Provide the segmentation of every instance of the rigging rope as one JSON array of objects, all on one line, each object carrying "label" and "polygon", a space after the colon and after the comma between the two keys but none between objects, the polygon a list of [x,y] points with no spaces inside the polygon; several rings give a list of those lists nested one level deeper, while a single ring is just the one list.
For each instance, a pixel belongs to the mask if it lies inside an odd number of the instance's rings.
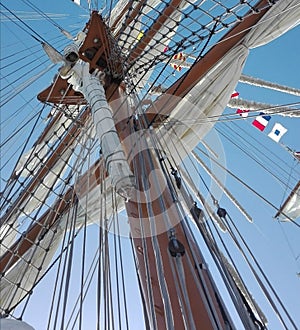
[{"label": "rigging rope", "polygon": [[[4,7],[11,15],[17,19],[22,25],[21,25],[13,21],[18,27],[26,33],[28,34],[34,39],[39,42],[44,41],[46,44],[47,42],[47,41],[27,24],[8,8],[1,2],[0,1],[0,5]],[[23,24],[28,30],[26,30],[27,29],[23,28],[22,27]],[[27,31],[29,30],[30,31],[34,34],[31,34],[31,33]]]},{"label": "rigging rope", "polygon": [[[237,245],[240,251],[242,252],[242,249],[235,236],[233,233],[232,229],[230,227],[229,222],[234,228],[238,234],[239,239],[241,240],[251,257],[255,264],[258,268],[264,279],[273,293],[281,307],[284,311],[289,320],[293,326],[295,330],[297,330],[297,327],[283,303],[272,285],[269,280],[262,268],[255,257],[245,240],[237,228],[229,214],[227,212],[227,216],[230,222],[226,221],[226,217],[225,216],[225,220],[227,223],[228,229],[230,229],[229,232],[232,237]],[[277,313],[278,316],[284,326],[287,330],[289,329],[283,319],[280,313],[274,303],[268,291],[265,287],[261,281],[259,281],[259,283],[262,289],[269,301],[271,305]],[[248,259],[244,253],[243,254],[244,257],[247,261],[247,265],[248,263],[255,276],[255,277],[258,281],[258,276],[255,271],[252,265],[251,267]]]},{"label": "rigging rope", "polygon": [[67,38],[72,40],[73,38],[71,34],[63,29],[60,25],[55,22],[52,18],[41,10],[30,1],[28,0],[21,0],[25,3],[35,11],[38,13],[47,20],[54,26],[58,28]]},{"label": "rigging rope", "polygon": [[[112,297],[113,290],[111,286],[112,281],[111,272],[113,270],[108,267],[107,274],[105,275],[104,284],[105,282],[108,284],[107,282],[109,282],[110,287],[105,290],[107,290],[105,294],[108,301],[107,306],[107,308],[105,304],[106,312],[106,325],[109,327],[113,327],[114,324],[111,324],[110,319],[110,315],[108,315],[110,311],[114,312]],[[83,292],[82,290],[81,297],[81,302],[83,305]],[[102,260],[104,260],[104,263],[110,261],[106,258]],[[99,313],[98,319],[100,319],[100,310]],[[148,279],[150,283],[150,275],[148,278]],[[194,266],[190,264],[190,268]],[[83,278],[83,270],[82,272],[82,280]],[[118,305],[119,307],[120,303],[118,300]],[[82,311],[82,309],[80,309],[80,314]],[[140,213],[142,214],[142,212],[140,209]],[[99,297],[99,302],[100,300],[100,295]],[[114,268],[117,269],[117,266]],[[83,246],[85,247],[85,243]],[[115,244],[115,248],[116,250],[116,246]],[[119,309],[118,312],[120,312]],[[146,174],[148,173],[143,173]],[[83,260],[82,263],[84,260],[83,258]],[[185,281],[180,281],[183,282]],[[63,325],[63,320],[62,323]]]},{"label": "rigging rope", "polygon": [[[142,253],[146,276],[147,290],[147,297],[148,295],[150,313],[149,314],[149,322],[151,326],[151,329],[157,330],[157,321],[156,317],[154,300],[153,291],[151,284],[151,276],[149,262],[149,258],[147,258],[148,254],[148,247],[146,239],[147,237],[145,229],[144,217],[141,204],[138,202],[138,216],[141,232],[140,234],[142,246]],[[141,160],[140,159],[141,155],[139,154],[136,156],[138,157],[133,159],[133,163],[134,173],[138,173],[139,164]],[[137,180],[137,196],[138,200],[142,200],[140,196],[142,192],[143,188],[141,180]],[[140,151],[142,149],[139,147]]]},{"label": "rigging rope", "polygon": [[[236,142],[235,141],[235,140],[224,133],[219,129],[216,129],[219,134],[230,141],[230,143],[236,147],[242,152],[250,159],[251,159],[258,165],[263,169],[266,171],[264,172],[271,174],[271,176],[284,186],[288,185],[287,184],[286,181],[281,178],[280,174],[276,175],[274,171],[274,167],[279,165],[277,164],[275,165],[273,161],[269,168],[262,162],[261,157],[258,156],[257,153],[251,153],[248,148],[242,148],[241,144]],[[293,188],[290,184],[289,188],[291,189]]]},{"label": "rigging rope", "polygon": [[[270,206],[277,211],[278,211],[278,207],[277,207],[272,203],[264,197],[254,189],[252,188],[246,183],[234,174],[229,170],[225,168],[222,164],[213,158],[210,158],[210,161],[211,160],[224,170],[235,179],[250,191],[253,193],[268,205]],[[300,225],[292,219],[291,218],[287,216],[288,219],[295,225],[300,228]],[[196,148],[196,149],[206,156],[207,156],[202,150],[197,147]]]}]

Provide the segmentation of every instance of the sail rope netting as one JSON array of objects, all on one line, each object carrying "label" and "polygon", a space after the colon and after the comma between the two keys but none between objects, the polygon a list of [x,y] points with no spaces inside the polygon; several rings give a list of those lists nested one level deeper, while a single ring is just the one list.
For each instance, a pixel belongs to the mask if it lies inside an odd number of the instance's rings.
[{"label": "sail rope netting", "polygon": [[[196,244],[195,223],[192,219],[196,199],[203,209],[208,225],[200,224],[207,246],[205,254],[211,251],[225,283],[223,287],[234,301],[231,305],[240,323],[247,329],[255,323],[265,329],[266,319],[248,294],[244,294],[231,277],[228,262],[219,250],[218,230],[231,230],[215,212],[219,199],[208,185],[209,180],[195,164],[197,176],[193,177],[189,174],[192,168],[184,163],[201,139],[205,137],[224,110],[236,85],[250,49],[270,41],[296,24],[300,6],[294,1],[264,1],[257,7],[257,1],[147,1],[122,1],[101,3],[105,40],[95,38],[80,56],[87,62],[102,68],[112,96],[120,88],[120,100],[109,100],[119,134],[134,173],[138,173],[136,201],[125,201],[116,192],[111,182],[89,107],[78,91],[73,91],[70,83],[56,91],[62,75],[42,54],[21,39],[18,45],[27,53],[15,52],[3,57],[3,77],[1,109],[1,130],[6,127],[2,144],[5,161],[0,164],[4,175],[1,182],[1,254],[0,307],[2,315],[25,320],[35,295],[45,279],[50,278],[53,283],[45,289],[51,296],[51,303],[46,310],[46,328],[84,328],[96,324],[97,329],[133,329],[136,315],[144,315],[140,322],[159,330],[162,314],[167,328],[172,329],[174,318],[181,314],[185,329],[198,329],[193,311],[197,306],[190,301],[191,282],[195,283],[195,296],[202,297],[212,323],[220,329],[231,322],[230,312],[219,309],[221,298],[217,288],[209,286],[206,258]],[[12,5],[5,5],[5,16],[36,43],[43,41],[62,54],[62,49],[70,42],[64,33],[57,35],[57,29],[70,32],[75,36],[78,29],[63,27],[29,1],[23,1],[33,10],[56,32],[50,36],[30,23],[20,25],[25,16],[10,16]],[[241,34],[243,35],[237,44],[233,43],[216,62],[204,70],[198,64],[219,46]],[[231,35],[225,34],[238,23],[259,14],[263,17],[251,27],[247,26]],[[45,92],[44,107],[21,92],[29,90],[38,93],[52,81],[52,86]],[[285,183],[287,179],[278,162],[277,166],[267,168],[277,179]],[[190,67],[179,69],[171,63],[174,56],[185,57]],[[201,180],[202,191],[208,191],[210,204],[193,185],[194,180]],[[233,195],[226,194],[246,218],[250,219]],[[278,319],[287,328],[285,322],[296,328],[291,318],[286,314]],[[89,26],[73,39],[82,45]],[[104,42],[110,45],[98,59],[99,45]],[[224,125],[219,130],[224,136],[228,134],[228,126]],[[190,77],[191,72],[202,71],[198,78]],[[133,295],[139,302],[137,307],[131,304]],[[210,223],[218,225],[214,232],[208,228]],[[232,255],[224,253],[233,265]],[[86,303],[94,300],[93,309]],[[172,93],[172,99],[162,91]],[[51,96],[57,92],[54,104]],[[178,302],[174,308],[174,295]],[[271,7],[267,15],[261,15]],[[183,167],[188,174],[185,179]],[[274,304],[271,296],[268,303]],[[47,78],[41,79],[49,71]]]}]

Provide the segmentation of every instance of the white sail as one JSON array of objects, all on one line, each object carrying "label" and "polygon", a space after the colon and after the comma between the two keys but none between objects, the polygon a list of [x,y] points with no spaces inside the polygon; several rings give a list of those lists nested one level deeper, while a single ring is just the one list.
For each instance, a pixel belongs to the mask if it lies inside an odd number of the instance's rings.
[{"label": "white sail", "polygon": [[[35,243],[39,242],[38,245],[34,244],[15,264],[15,265],[6,272],[5,277],[0,284],[1,295],[0,296],[0,305],[3,309],[15,304],[31,291],[34,285],[41,277],[50,264],[62,241],[63,236],[65,232],[71,230],[74,226],[77,230],[86,225],[95,224],[104,226],[104,220],[109,221],[108,228],[111,228],[111,217],[116,212],[120,212],[124,207],[124,199],[117,195],[114,201],[111,197],[113,188],[110,184],[110,179],[106,179],[103,185],[106,187],[105,194],[101,194],[101,188],[96,182],[93,189],[84,192],[81,188],[84,182],[78,182],[78,186],[75,186],[75,191],[78,197],[78,208],[76,205],[61,214],[58,220],[44,236],[42,231],[37,238]],[[99,219],[100,210],[105,208],[105,219]],[[70,221],[72,214],[76,214],[75,224]],[[93,185],[92,181],[90,182],[90,189]],[[128,231],[128,227],[123,230]],[[7,241],[7,244],[11,243]]]},{"label": "white sail", "polygon": [[47,158],[46,156],[49,152],[50,148],[56,141],[60,140],[72,123],[80,111],[80,107],[70,105],[66,110],[66,107],[58,106],[58,109],[53,109],[49,115],[52,119],[49,124],[50,126],[46,133],[36,146],[35,146],[22,155],[16,167],[15,172],[17,175],[19,174],[24,177],[29,176],[33,176],[42,165]]},{"label": "white sail", "polygon": [[58,177],[63,176],[64,172],[67,168],[68,161],[72,154],[72,150],[70,149],[63,154],[62,154],[60,159],[50,172],[47,174],[39,186],[35,190],[34,195],[30,196],[20,205],[20,209],[22,209],[25,214],[29,214],[42,204],[44,204],[50,191],[52,191],[57,183]]},{"label": "white sail", "polygon": [[5,273],[5,277],[1,279],[0,288],[1,292],[0,301],[1,308],[5,309],[15,305],[30,291],[36,282],[44,273],[51,261],[58,247],[61,243],[62,237],[64,233],[63,228],[63,224],[66,222],[62,222],[62,227],[56,231],[49,230],[44,236],[42,240],[40,240],[38,245],[33,245],[26,253],[23,258],[18,260],[16,264]]},{"label": "white sail", "polygon": [[278,212],[278,213],[274,216],[280,220],[285,221],[295,220],[300,217],[300,180],[285,201],[282,206]]},{"label": "white sail", "polygon": [[[188,124],[175,126],[176,136],[179,137],[182,143],[187,149],[187,153],[193,150],[202,138],[203,139],[212,128],[216,119],[222,114],[228,103],[232,92],[235,88],[240,76],[250,49],[263,45],[273,40],[294,26],[299,23],[300,9],[296,0],[282,1],[273,6],[257,25],[252,28],[245,37],[242,43],[237,45],[232,49],[212,68],[201,79],[189,93],[187,97],[181,100],[170,115],[170,119],[182,123]],[[170,142],[171,138],[167,136],[163,143],[171,148],[170,152],[178,162],[176,151]],[[274,30],[274,23],[279,29]],[[194,124],[189,126],[189,122]]]},{"label": "white sail", "polygon": [[2,225],[0,229],[0,238],[1,242],[0,247],[0,258],[14,242],[16,238],[17,234],[18,223],[15,218],[17,217],[12,217],[8,223]]},{"label": "white sail", "polygon": [[31,149],[24,154],[22,156],[19,162],[18,163],[15,171],[17,175],[20,174],[20,175],[25,177],[26,176],[32,175],[40,168],[41,162],[45,157],[49,149],[47,145],[45,143],[41,143]]},{"label": "white sail", "polygon": [[0,319],[0,329],[5,330],[34,330],[34,328],[25,322],[23,321],[11,319]]}]

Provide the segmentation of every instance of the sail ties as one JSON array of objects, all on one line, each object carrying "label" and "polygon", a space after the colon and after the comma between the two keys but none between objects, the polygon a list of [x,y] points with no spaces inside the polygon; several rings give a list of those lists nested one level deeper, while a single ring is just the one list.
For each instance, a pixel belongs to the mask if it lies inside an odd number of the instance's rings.
[{"label": "sail ties", "polygon": [[98,72],[93,74],[89,74],[89,64],[81,60],[77,60],[75,65],[66,72],[66,70],[60,70],[61,78],[68,78],[68,82],[73,85],[73,89],[82,93],[90,106],[96,133],[100,142],[101,149],[106,165],[106,169],[110,175],[112,184],[118,194],[127,200],[128,200],[132,197],[135,186],[135,180],[125,156],[123,149],[116,130],[112,112],[107,102],[103,85],[100,81],[101,77]]}]

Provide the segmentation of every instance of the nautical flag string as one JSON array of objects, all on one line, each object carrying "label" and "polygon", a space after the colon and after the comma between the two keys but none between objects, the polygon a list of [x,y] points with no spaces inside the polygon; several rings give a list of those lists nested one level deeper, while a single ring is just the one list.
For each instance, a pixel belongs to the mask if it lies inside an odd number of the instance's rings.
[{"label": "nautical flag string", "polygon": [[137,40],[140,41],[144,35],[144,31],[142,31],[144,30],[140,31],[137,37]]},{"label": "nautical flag string", "polygon": [[[275,123],[271,131],[268,135],[271,139],[278,143],[282,137],[282,136],[289,130],[279,123]],[[253,120],[252,125],[261,131],[265,131],[264,130],[268,124],[271,118],[271,116],[270,115],[266,115],[262,112]],[[250,110],[246,109],[237,109],[235,114],[239,114],[242,118],[247,118]],[[235,89],[231,94],[231,98],[237,98],[239,95],[239,91],[238,93]]]},{"label": "nautical flag string", "polygon": [[248,117],[249,110],[243,109],[237,109],[236,112],[238,114],[242,117],[246,118],[247,117]]},{"label": "nautical flag string", "polygon": [[[236,113],[240,115],[241,117],[246,118],[248,117],[248,114],[249,110],[239,109],[238,110],[237,108]],[[230,98],[234,99],[239,98],[237,97],[241,94],[239,92],[235,91],[231,94]]]},{"label": "nautical flag string", "polygon": [[300,152],[295,151],[294,150],[293,155],[296,159],[300,161]]},{"label": "nautical flag string", "polygon": [[186,56],[181,52],[179,53],[174,55],[173,58],[175,60],[183,61],[184,62],[186,60]]},{"label": "nautical flag string", "polygon": [[267,135],[276,142],[280,142],[279,141],[283,135],[287,132],[287,129],[279,123],[275,123],[273,128],[269,134]]},{"label": "nautical flag string", "polygon": [[266,127],[267,126],[269,121],[271,118],[272,117],[268,115],[264,115],[264,113],[260,113],[260,115],[256,117],[252,124],[254,126],[261,131],[263,131]]},{"label": "nautical flag string", "polygon": [[[79,6],[81,6],[81,0],[70,0]],[[91,9],[91,0],[87,0],[88,8]]]},{"label": "nautical flag string", "polygon": [[185,56],[182,52],[178,52],[180,53],[174,55],[172,58],[173,61],[176,61],[176,63],[170,63],[171,67],[176,70],[179,71],[183,70],[182,69],[182,66],[179,64],[183,63],[182,64],[186,61],[186,54]]},{"label": "nautical flag string", "polygon": [[170,64],[173,69],[175,69],[175,70],[180,72],[182,69],[182,67],[175,64],[171,64],[173,63]]},{"label": "nautical flag string", "polygon": [[235,98],[239,96],[239,92],[235,91],[231,94],[231,98]]},{"label": "nautical flag string", "polygon": [[[242,117],[244,118],[248,117],[248,114],[249,110],[243,109],[237,109],[236,112],[238,114]],[[239,94],[239,91],[238,93],[235,89],[234,92],[231,94],[231,98],[238,98]]]}]

